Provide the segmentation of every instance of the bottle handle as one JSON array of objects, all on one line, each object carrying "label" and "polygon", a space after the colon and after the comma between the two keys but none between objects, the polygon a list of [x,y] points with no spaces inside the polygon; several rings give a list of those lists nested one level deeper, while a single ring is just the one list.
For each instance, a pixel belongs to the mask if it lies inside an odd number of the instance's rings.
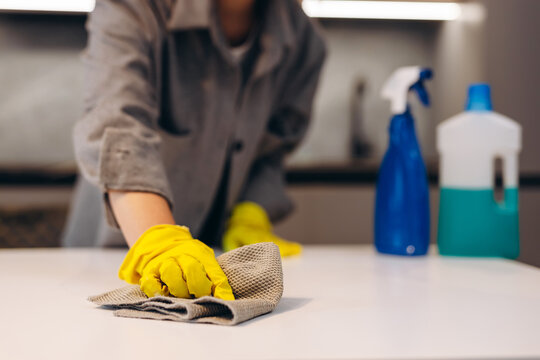
[{"label": "bottle handle", "polygon": [[502,160],[502,176],[503,184],[504,198],[503,202],[499,204],[502,207],[507,210],[518,210],[518,198],[517,194],[518,182],[518,170],[517,155],[507,153],[498,157]]}]

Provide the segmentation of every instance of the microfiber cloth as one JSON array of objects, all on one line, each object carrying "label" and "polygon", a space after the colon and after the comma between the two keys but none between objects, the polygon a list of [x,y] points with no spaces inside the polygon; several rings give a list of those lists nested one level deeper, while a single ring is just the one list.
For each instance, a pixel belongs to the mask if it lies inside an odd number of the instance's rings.
[{"label": "microfiber cloth", "polygon": [[235,297],[235,301],[219,299],[211,296],[207,296],[195,299],[182,299],[173,297],[159,296],[148,298],[140,289],[138,285],[131,285],[98,295],[89,297],[88,300],[104,308],[113,310],[116,316],[135,318],[207,323],[225,325],[235,325],[263,314],[273,311],[280,300],[283,292],[283,276],[281,260],[279,249],[275,244],[268,242],[241,247],[223,254],[217,257],[217,261],[227,276]]}]

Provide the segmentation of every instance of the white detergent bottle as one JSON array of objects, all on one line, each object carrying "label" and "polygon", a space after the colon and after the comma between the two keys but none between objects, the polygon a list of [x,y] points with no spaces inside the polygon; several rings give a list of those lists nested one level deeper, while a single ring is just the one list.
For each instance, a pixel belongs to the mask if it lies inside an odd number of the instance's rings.
[{"label": "white detergent bottle", "polygon": [[[519,254],[518,180],[518,155],[521,149],[521,126],[509,118],[492,111],[489,84],[472,84],[469,89],[466,111],[443,122],[437,127],[437,148],[440,154],[440,207],[438,229],[438,241],[439,251],[442,255],[516,258]],[[498,202],[494,197],[495,161],[498,157],[502,160],[503,173],[504,199]]]}]

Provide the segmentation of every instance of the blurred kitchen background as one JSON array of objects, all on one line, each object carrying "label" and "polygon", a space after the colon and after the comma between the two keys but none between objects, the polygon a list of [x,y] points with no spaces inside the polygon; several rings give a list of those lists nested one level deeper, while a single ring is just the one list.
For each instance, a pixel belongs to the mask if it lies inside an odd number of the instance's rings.
[{"label": "blurred kitchen background", "polygon": [[[521,261],[540,266],[540,123],[537,119],[540,109],[538,94],[540,54],[540,0],[485,0],[451,2],[453,7],[432,15],[435,19],[405,19],[407,12],[394,13],[390,7],[374,19],[365,19],[366,13],[348,12],[345,18],[329,18],[329,14],[318,13],[304,1],[306,12],[316,17],[326,35],[329,52],[316,101],[313,121],[305,142],[288,160],[287,178],[291,195],[296,203],[296,213],[277,227],[277,232],[287,238],[305,243],[373,243],[374,194],[377,169],[387,144],[387,128],[390,116],[389,103],[380,99],[379,92],[384,81],[396,67],[408,65],[422,65],[434,68],[435,78],[428,85],[432,101],[432,108],[424,109],[414,102],[417,129],[432,186],[432,242],[436,239],[438,201],[437,176],[438,165],[434,134],[437,124],[463,109],[468,83],[486,81],[492,85],[494,109],[516,120],[523,126],[523,149],[520,159]],[[86,41],[85,12],[91,8],[91,0],[52,1],[0,0],[0,247],[43,246],[58,246],[77,173],[73,155],[71,129],[82,110],[82,67],[79,58]],[[36,11],[36,6],[49,6],[49,11]],[[457,9],[457,15],[448,9]]]}]

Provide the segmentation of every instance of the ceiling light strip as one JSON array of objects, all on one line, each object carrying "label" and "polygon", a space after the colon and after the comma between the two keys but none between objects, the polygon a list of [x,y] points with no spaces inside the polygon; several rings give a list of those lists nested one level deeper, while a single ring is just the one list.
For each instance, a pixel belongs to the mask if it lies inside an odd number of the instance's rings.
[{"label": "ceiling light strip", "polygon": [[455,20],[459,18],[461,14],[461,5],[451,2],[422,2],[390,1],[350,1],[328,0],[303,0],[302,6],[306,14],[311,17],[320,18],[368,19],[386,19],[409,20]]},{"label": "ceiling light strip", "polygon": [[0,0],[0,11],[45,12],[63,12],[86,13],[93,11],[95,4],[95,0]]}]

